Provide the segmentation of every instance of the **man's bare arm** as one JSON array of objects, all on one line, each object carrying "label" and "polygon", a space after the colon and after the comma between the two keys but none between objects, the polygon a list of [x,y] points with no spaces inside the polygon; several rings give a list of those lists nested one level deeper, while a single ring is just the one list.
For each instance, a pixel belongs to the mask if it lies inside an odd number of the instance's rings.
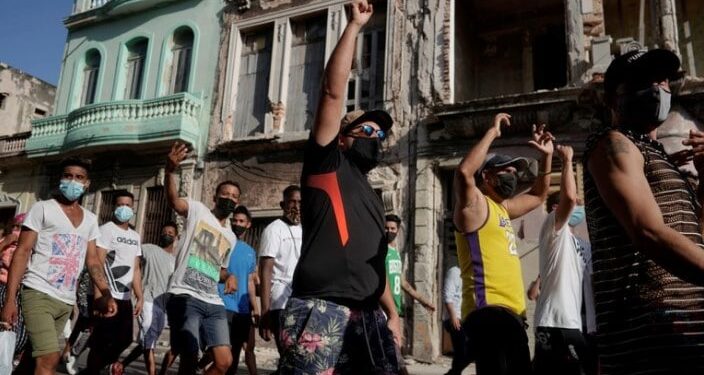
[{"label": "man's bare arm", "polygon": [[404,278],[402,280],[402,289],[412,297],[412,299],[416,300],[423,306],[427,309],[433,311],[435,310],[435,306],[423,296]]},{"label": "man's bare arm", "polygon": [[517,218],[526,214],[541,205],[546,200],[550,184],[550,173],[552,169],[552,155],[554,150],[553,143],[554,137],[549,132],[545,131],[545,124],[537,128],[534,124],[532,138],[528,143],[542,154],[538,175],[530,191],[510,199],[506,199],[503,203],[511,219]]},{"label": "man's bare arm", "polygon": [[573,154],[573,149],[569,146],[558,146],[558,154],[562,161],[562,168],[560,190],[560,199],[557,207],[555,211],[555,217],[554,230],[559,231],[567,222],[577,202],[577,189],[572,166]]},{"label": "man's bare arm", "polygon": [[685,236],[670,228],[664,223],[662,214],[650,189],[643,171],[644,159],[634,144],[623,135],[617,132],[612,132],[600,141],[588,160],[588,168],[595,181],[598,190],[606,205],[615,216],[637,248],[642,250],[655,261],[673,274],[689,282],[704,285],[704,251]]},{"label": "man's bare arm", "polygon": [[312,131],[316,143],[321,146],[326,146],[336,138],[340,129],[340,119],[347,87],[356,45],[356,39],[363,25],[367,23],[373,12],[373,7],[364,0],[355,0],[351,5],[352,17],[331,55],[323,76],[322,90]]},{"label": "man's bare arm", "polygon": [[188,153],[187,145],[175,142],[167,158],[167,162],[165,168],[165,179],[164,183],[167,196],[167,201],[170,207],[180,215],[186,217],[188,213],[188,203],[186,200],[179,197],[177,185],[174,179],[174,172],[180,164],[186,157]]},{"label": "man's bare arm", "polygon": [[456,228],[465,233],[476,231],[484,222],[488,214],[488,209],[483,195],[476,184],[475,175],[481,167],[485,160],[490,147],[494,140],[501,136],[501,125],[510,126],[510,115],[503,113],[499,113],[495,117],[491,128],[488,129],[480,141],[469,150],[456,169],[453,181],[456,199],[453,215],[453,220]]},{"label": "man's bare arm", "polygon": [[86,256],[86,267],[91,277],[94,286],[100,293],[95,296],[109,296],[111,294],[105,273],[104,266],[106,258],[107,250],[96,246],[95,239],[88,244]]}]

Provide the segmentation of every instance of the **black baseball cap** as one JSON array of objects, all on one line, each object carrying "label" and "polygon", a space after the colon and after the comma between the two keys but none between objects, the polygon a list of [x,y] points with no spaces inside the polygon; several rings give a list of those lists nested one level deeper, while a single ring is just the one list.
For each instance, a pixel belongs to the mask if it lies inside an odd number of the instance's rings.
[{"label": "black baseball cap", "polygon": [[647,85],[653,82],[658,82],[665,79],[676,80],[682,77],[682,72],[680,72],[680,61],[676,54],[666,49],[656,49],[648,51],[638,50],[630,51],[614,59],[606,70],[604,78],[604,88],[607,101],[612,99],[618,86],[623,83],[639,85]]},{"label": "black baseball cap", "polygon": [[475,174],[476,181],[482,181],[482,171],[510,166],[515,167],[518,173],[525,171],[529,165],[528,159],[524,157],[514,157],[503,154],[489,153],[482,165]]},{"label": "black baseball cap", "polygon": [[368,121],[372,121],[379,125],[380,129],[387,133],[393,124],[393,120],[388,112],[381,110],[370,110],[372,111],[355,110],[344,115],[341,121],[341,132],[344,134],[355,126]]}]

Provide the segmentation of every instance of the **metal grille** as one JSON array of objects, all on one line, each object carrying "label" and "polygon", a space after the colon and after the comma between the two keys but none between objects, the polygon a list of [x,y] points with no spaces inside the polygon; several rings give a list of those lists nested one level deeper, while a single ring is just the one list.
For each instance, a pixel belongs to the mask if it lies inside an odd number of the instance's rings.
[{"label": "metal grille", "polygon": [[258,254],[261,238],[262,233],[265,228],[272,222],[279,217],[262,217],[258,218],[252,218],[252,226],[241,239],[251,246]]},{"label": "metal grille", "polygon": [[142,233],[142,243],[157,243],[161,233],[161,228],[164,223],[173,220],[172,212],[168,205],[163,186],[156,186],[147,189],[147,200]]},{"label": "metal grille", "polygon": [[101,197],[99,213],[98,217],[100,226],[101,225],[112,220],[114,208],[113,199],[116,190],[110,190],[108,191],[101,191]]}]

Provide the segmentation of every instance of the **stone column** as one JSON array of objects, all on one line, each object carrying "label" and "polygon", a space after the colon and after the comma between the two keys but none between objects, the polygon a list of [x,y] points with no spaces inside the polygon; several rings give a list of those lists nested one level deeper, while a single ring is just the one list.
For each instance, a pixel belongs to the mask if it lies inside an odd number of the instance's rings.
[{"label": "stone column", "polygon": [[566,45],[567,51],[568,83],[571,85],[581,85],[584,81],[583,77],[587,65],[585,52],[584,48],[585,44],[584,39],[584,22],[581,5],[581,0],[564,0],[565,18]]},{"label": "stone column", "polygon": [[284,18],[275,20],[274,29],[274,36],[272,48],[271,61],[270,80],[268,93],[269,111],[266,115],[265,128],[265,133],[274,132],[278,133],[283,131],[283,123],[285,120],[285,104],[287,99],[288,89],[288,81],[292,32],[288,18]]},{"label": "stone column", "polygon": [[679,41],[677,21],[676,8],[675,0],[657,0],[655,10],[659,28],[658,43],[660,48],[664,48],[674,52],[679,56],[681,56],[679,49]]}]

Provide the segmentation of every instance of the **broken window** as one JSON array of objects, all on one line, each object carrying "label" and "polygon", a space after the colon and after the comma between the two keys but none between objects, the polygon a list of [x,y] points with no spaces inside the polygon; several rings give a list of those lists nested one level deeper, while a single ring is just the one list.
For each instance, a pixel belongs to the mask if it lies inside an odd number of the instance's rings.
[{"label": "broken window", "polygon": [[47,111],[43,109],[39,108],[35,108],[34,111],[34,115],[33,115],[35,119],[42,118],[46,117],[47,113]]},{"label": "broken window", "polygon": [[234,110],[235,120],[234,124],[235,130],[235,137],[251,136],[258,132],[263,134],[265,123],[265,116],[268,110],[268,92],[271,61],[272,41],[273,29],[269,27],[261,30],[246,33],[242,34],[242,48],[239,73],[237,79],[237,92],[236,105]]},{"label": "broken window", "polygon": [[478,98],[520,93],[563,87],[567,82],[567,62],[564,7],[562,0],[539,0],[528,2],[513,0],[500,2],[474,0],[456,2],[454,42],[455,84],[455,101],[463,101]]},{"label": "broken window", "polygon": [[603,3],[604,13],[605,33],[610,36],[616,45],[618,54],[625,51],[642,47],[654,48],[656,43],[655,39],[656,29],[651,25],[656,25],[655,13],[653,9],[656,5],[654,1],[646,0],[611,0]]},{"label": "broken window", "polygon": [[171,75],[171,83],[172,93],[176,93],[188,91],[188,84],[190,76],[192,53],[194,38],[193,32],[189,27],[184,27],[177,30],[174,34],[174,38],[172,51],[173,61]]},{"label": "broken window", "polygon": [[703,76],[704,70],[704,2],[697,0],[677,0],[676,4],[679,29],[679,39],[683,68],[689,75],[696,76]]},{"label": "broken window", "polygon": [[327,21],[326,14],[291,22],[292,37],[286,116],[286,131],[302,131],[312,128],[320,91],[320,84],[324,70],[325,44]]},{"label": "broken window", "polygon": [[0,109],[4,109],[5,107],[6,99],[9,95],[8,93],[0,93]]},{"label": "broken window", "polygon": [[81,106],[91,104],[95,102],[96,91],[101,60],[100,53],[95,49],[91,49],[86,53],[85,60],[85,66],[83,72],[83,84],[81,96]]},{"label": "broken window", "polygon": [[375,11],[371,19],[357,38],[357,46],[347,93],[347,111],[358,109],[368,110],[381,108],[383,104],[384,68],[386,33],[386,11],[382,3],[375,3]]},{"label": "broken window", "polygon": [[141,98],[143,82],[143,78],[148,42],[146,38],[141,38],[128,44],[128,54],[126,66],[127,75],[126,76],[124,99],[137,99]]}]

